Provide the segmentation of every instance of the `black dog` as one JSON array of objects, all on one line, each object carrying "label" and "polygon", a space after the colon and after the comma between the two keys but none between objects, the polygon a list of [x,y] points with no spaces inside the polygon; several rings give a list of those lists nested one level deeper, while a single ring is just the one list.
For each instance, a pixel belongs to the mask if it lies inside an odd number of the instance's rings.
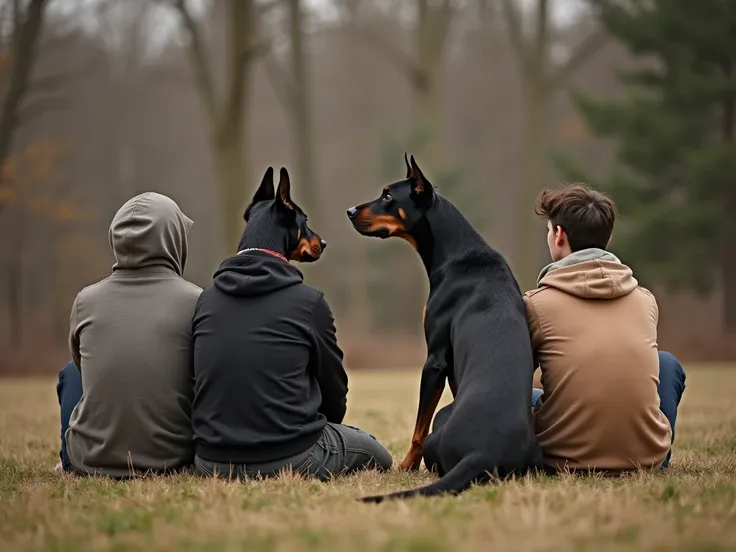
[{"label": "black dog", "polygon": [[[429,355],[422,371],[417,419],[409,451],[399,468],[418,469],[423,455],[428,469],[438,471],[441,479],[425,487],[386,495],[362,498],[367,502],[380,502],[385,498],[403,498],[462,492],[476,482],[487,480],[493,475],[500,477],[524,473],[534,467],[541,467],[541,455],[533,429],[530,402],[534,364],[525,309],[519,287],[505,259],[487,244],[451,202],[437,194],[411,156],[411,165],[405,156],[407,170],[406,179],[385,187],[379,199],[348,209],[347,214],[356,230],[363,235],[384,238],[395,236],[405,239],[418,251],[429,277],[430,290],[425,312],[425,336]],[[455,401],[437,413],[431,436],[426,437],[447,378]]]},{"label": "black dog", "polygon": [[293,202],[290,195],[291,186],[288,171],[281,167],[277,194],[274,190],[273,177],[273,168],[269,166],[251,202],[244,214],[244,219],[248,224],[252,218],[259,222],[251,225],[243,235],[239,246],[239,250],[259,249],[277,252],[291,260],[303,262],[313,262],[319,259],[327,244],[313,231],[307,225],[307,217],[300,207]]}]

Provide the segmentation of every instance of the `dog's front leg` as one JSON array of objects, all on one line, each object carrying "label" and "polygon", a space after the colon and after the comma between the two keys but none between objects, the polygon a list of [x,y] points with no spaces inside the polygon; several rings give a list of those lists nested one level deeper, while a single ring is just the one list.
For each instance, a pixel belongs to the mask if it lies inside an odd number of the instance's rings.
[{"label": "dog's front leg", "polygon": [[422,370],[417,417],[409,451],[399,467],[403,470],[418,470],[423,456],[423,444],[428,435],[432,419],[437,407],[444,389],[446,375],[444,370],[430,357]]}]

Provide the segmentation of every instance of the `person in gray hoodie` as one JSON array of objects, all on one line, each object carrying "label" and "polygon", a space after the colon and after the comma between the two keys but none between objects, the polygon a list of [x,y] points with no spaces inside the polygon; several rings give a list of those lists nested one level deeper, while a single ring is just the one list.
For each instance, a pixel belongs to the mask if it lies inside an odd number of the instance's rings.
[{"label": "person in gray hoodie", "polygon": [[63,470],[83,474],[100,474],[120,478],[151,472],[167,472],[191,465],[193,460],[193,434],[191,424],[191,405],[193,397],[192,346],[192,317],[201,289],[183,278],[187,254],[187,235],[193,223],[171,198],[149,191],[135,197],[124,204],[114,217],[109,230],[109,239],[116,261],[110,276],[82,290],[75,299],[70,316],[70,347],[73,360],[61,372],[57,389],[61,410],[62,442],[61,463]]}]

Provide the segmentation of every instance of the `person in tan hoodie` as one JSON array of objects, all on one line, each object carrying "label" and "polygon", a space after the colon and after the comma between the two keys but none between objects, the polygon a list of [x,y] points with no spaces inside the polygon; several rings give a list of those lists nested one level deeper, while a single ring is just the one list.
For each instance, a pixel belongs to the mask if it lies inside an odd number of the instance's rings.
[{"label": "person in tan hoodie", "polygon": [[652,293],[639,285],[631,269],[606,250],[614,228],[615,207],[610,197],[582,185],[572,185],[558,190],[544,190],[538,198],[536,213],[547,220],[547,240],[553,262],[543,269],[538,279],[538,287],[524,295],[535,358],[541,371],[543,389],[534,389],[532,395],[536,434],[544,455],[545,467],[555,470],[621,472],[642,468],[666,467],[670,460],[677,409],[685,387],[685,372],[673,354],[658,351],[657,337],[658,305]]}]

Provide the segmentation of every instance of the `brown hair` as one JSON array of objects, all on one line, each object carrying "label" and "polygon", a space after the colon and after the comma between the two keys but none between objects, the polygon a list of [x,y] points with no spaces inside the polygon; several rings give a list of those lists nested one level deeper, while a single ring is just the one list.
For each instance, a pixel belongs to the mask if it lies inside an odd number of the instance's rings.
[{"label": "brown hair", "polygon": [[596,248],[605,249],[612,235],[616,215],[614,203],[608,195],[594,190],[583,184],[572,184],[556,190],[544,189],[539,195],[535,208],[536,214],[549,220],[555,229],[558,225],[566,234],[570,247],[573,252],[588,248]]}]

